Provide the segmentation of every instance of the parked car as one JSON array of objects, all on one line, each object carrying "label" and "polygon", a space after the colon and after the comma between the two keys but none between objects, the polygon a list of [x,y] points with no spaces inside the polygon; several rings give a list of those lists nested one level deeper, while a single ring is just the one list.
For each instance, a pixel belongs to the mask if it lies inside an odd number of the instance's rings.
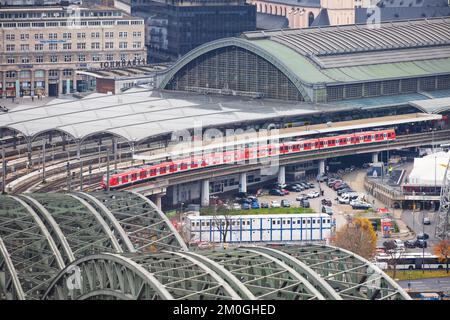
[{"label": "parked car", "polygon": [[366,210],[372,208],[372,205],[368,203],[357,200],[352,200],[351,202],[350,200],[350,205],[351,205],[353,209],[360,210]]},{"label": "parked car", "polygon": [[322,198],[321,204],[324,205],[331,207],[332,206],[332,202],[331,199],[327,198],[323,199]]},{"label": "parked car", "polygon": [[267,202],[261,202],[260,205],[261,208],[269,208],[269,203]]},{"label": "parked car", "polygon": [[272,200],[270,203],[270,206],[273,208],[279,208],[281,207],[280,203],[276,200]]},{"label": "parked car", "polygon": [[296,199],[298,201],[302,201],[304,199],[308,199],[308,196],[305,194],[301,194],[297,196]]},{"label": "parked car", "polygon": [[349,204],[350,202],[350,198],[347,196],[340,196],[342,197],[338,197],[338,203],[341,204]]},{"label": "parked car", "polygon": [[345,193],[349,193],[354,191],[350,188],[341,188],[343,189],[339,189],[337,192],[337,195],[340,196]]},{"label": "parked car", "polygon": [[245,210],[250,210],[251,206],[249,203],[243,203],[242,205],[242,209]]},{"label": "parked car", "polygon": [[276,189],[272,189],[269,191],[269,195],[283,196],[285,195],[284,192],[280,191],[282,190]]},{"label": "parked car", "polygon": [[301,187],[296,184],[292,184],[287,186],[286,185],[286,189],[289,191],[299,192],[303,190],[304,189],[299,188]]},{"label": "parked car", "polygon": [[297,186],[297,187],[300,191],[304,191],[305,189],[303,186],[297,183],[293,184],[293,185]]},{"label": "parked car", "polygon": [[325,213],[331,216],[332,214],[333,216],[333,211],[331,207],[323,205],[322,208],[322,213]]},{"label": "parked car", "polygon": [[341,185],[342,181],[343,180],[335,180],[337,179],[331,180],[331,178],[328,182],[328,187],[333,188],[335,184],[340,183]]},{"label": "parked car", "polygon": [[316,198],[320,196],[320,193],[316,191],[312,192],[307,194],[309,198]]},{"label": "parked car", "polygon": [[251,204],[251,209],[259,209],[260,207],[260,205],[258,201],[253,201]]},{"label": "parked car", "polygon": [[306,183],[308,184],[310,188],[315,188],[315,184],[310,182]]},{"label": "parked car", "polygon": [[231,208],[233,209],[231,210],[239,210],[241,209],[241,205],[238,203],[233,203]]},{"label": "parked car", "polygon": [[423,220],[423,224],[426,225],[430,225],[431,224],[431,220],[427,217],[424,217]]},{"label": "parked car", "polygon": [[404,246],[407,248],[415,248],[416,246],[416,241],[412,240],[406,240],[408,241],[404,241]]},{"label": "parked car", "polygon": [[284,207],[290,207],[291,205],[290,206],[290,201],[286,199],[283,199],[281,202],[281,206]]},{"label": "parked car", "polygon": [[304,200],[300,201],[300,206],[304,208],[310,208],[310,204],[308,199],[302,199]]},{"label": "parked car", "polygon": [[318,183],[319,182],[326,182],[328,180],[328,176],[324,175],[318,175],[316,179]]},{"label": "parked car", "polygon": [[417,235],[417,239],[420,240],[422,239],[423,240],[429,239],[429,235],[426,233],[420,233],[418,234]]},{"label": "parked car", "polygon": [[416,247],[421,248],[427,248],[427,241],[422,239],[417,239],[415,243]]}]

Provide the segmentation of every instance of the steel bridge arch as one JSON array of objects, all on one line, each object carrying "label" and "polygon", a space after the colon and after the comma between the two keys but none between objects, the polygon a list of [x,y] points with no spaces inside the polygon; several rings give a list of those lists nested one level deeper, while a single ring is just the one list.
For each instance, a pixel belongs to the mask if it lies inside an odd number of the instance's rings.
[{"label": "steel bridge arch", "polygon": [[224,38],[207,43],[192,50],[182,57],[173,67],[169,69],[167,73],[160,83],[159,88],[164,89],[175,75],[177,73],[185,66],[192,61],[202,55],[208,52],[225,47],[234,46],[247,50],[256,55],[264,59],[270,63],[286,76],[290,80],[300,93],[306,102],[311,102],[312,100],[305,87],[305,85],[282,61],[275,57],[265,50],[255,45],[250,42],[240,38]]}]

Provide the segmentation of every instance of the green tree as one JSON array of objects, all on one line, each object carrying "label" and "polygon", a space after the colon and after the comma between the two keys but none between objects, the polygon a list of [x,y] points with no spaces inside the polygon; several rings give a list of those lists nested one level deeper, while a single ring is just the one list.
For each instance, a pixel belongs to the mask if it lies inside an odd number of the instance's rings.
[{"label": "green tree", "polygon": [[336,233],[336,238],[334,244],[339,247],[346,249],[359,255],[369,260],[373,258],[376,252],[376,245],[377,237],[372,225],[369,219],[365,218],[354,218],[348,223],[344,226],[339,229]]}]

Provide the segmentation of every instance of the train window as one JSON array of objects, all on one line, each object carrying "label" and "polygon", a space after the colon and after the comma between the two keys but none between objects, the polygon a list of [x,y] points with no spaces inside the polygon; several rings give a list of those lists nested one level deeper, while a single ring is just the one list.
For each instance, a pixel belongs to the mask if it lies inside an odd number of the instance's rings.
[{"label": "train window", "polygon": [[201,224],[203,226],[205,226],[205,222],[203,220]]},{"label": "train window", "polygon": [[325,220],[328,222],[326,223],[330,223],[330,219]]},{"label": "train window", "polygon": [[274,219],[272,222],[272,225],[275,225],[276,223],[276,221]]},{"label": "train window", "polygon": [[306,219],[303,219],[303,224],[306,224]]},{"label": "train window", "polygon": [[297,220],[297,223],[300,224],[301,222],[301,220]]},{"label": "train window", "polygon": [[198,222],[197,221],[196,226],[200,226],[200,223]]},{"label": "train window", "polygon": [[307,221],[308,225],[310,223],[310,219],[308,219]]},{"label": "train window", "polygon": [[316,222],[315,218],[314,220],[313,218],[312,223],[315,224]]},{"label": "train window", "polygon": [[294,220],[292,220],[292,225],[296,224],[296,221]]},{"label": "train window", "polygon": [[192,222],[192,227],[195,227],[195,222]]}]

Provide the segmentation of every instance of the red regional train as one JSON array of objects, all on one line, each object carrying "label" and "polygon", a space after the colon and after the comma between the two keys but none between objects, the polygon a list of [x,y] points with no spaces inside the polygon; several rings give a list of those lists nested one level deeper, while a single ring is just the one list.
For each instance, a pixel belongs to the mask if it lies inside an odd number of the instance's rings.
[{"label": "red regional train", "polygon": [[[392,140],[396,140],[396,134],[394,129],[384,129],[384,130],[353,133],[320,138],[316,138],[265,145],[245,148],[241,150],[235,150],[216,152],[211,152],[201,155],[193,155],[188,158],[172,161],[168,161],[157,164],[144,166],[137,168],[132,168],[111,174],[109,183],[111,189],[127,186],[133,184],[142,182],[146,180],[175,173],[207,167],[239,162],[251,159],[308,151],[324,149],[353,145],[373,143]],[[106,175],[103,175],[102,186],[105,190],[107,186],[106,179]]]}]

